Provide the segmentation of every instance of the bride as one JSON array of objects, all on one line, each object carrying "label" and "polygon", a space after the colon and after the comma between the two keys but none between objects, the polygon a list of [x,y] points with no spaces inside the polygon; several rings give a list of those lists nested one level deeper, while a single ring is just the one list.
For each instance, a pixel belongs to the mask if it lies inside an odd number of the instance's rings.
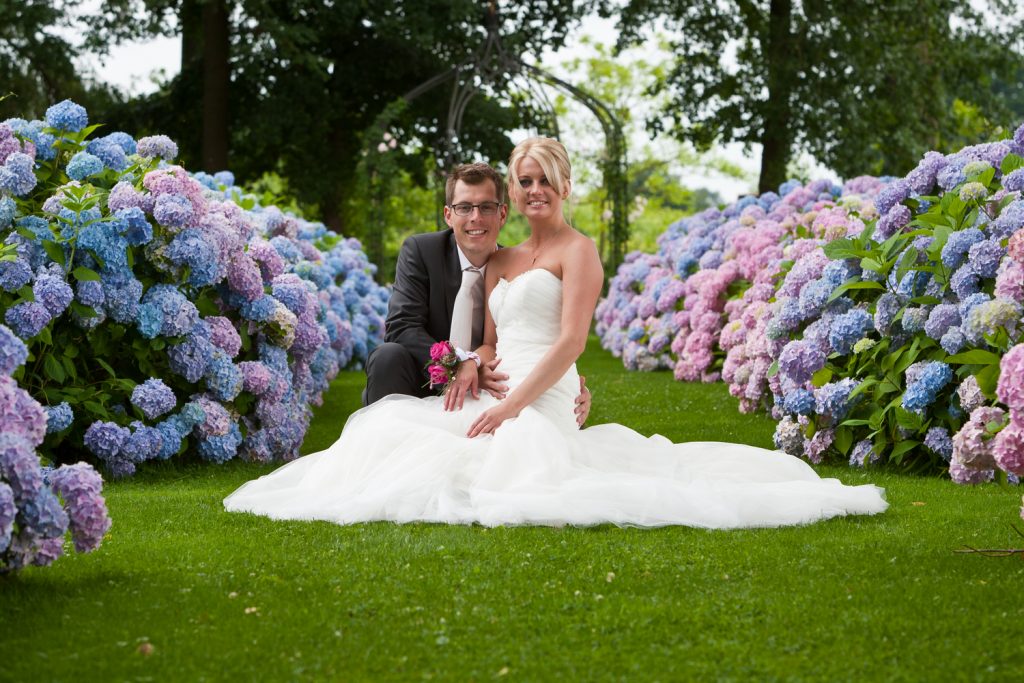
[{"label": "bride", "polygon": [[488,262],[485,279],[487,306],[483,344],[477,351],[483,363],[499,358],[508,377],[508,395],[500,401],[484,392],[459,411],[445,411],[443,397],[416,398],[394,394],[351,415],[338,440],[325,451],[305,456],[239,488],[223,501],[227,511],[250,512],[278,519],[326,520],[342,524],[379,520],[496,525],[592,525],[604,523],[637,526],[683,525],[713,529],[801,524],[845,514],[875,514],[887,509],[882,490],[872,485],[846,486],[834,479],[820,479],[807,463],[784,453],[738,444],[710,442],[672,443],[658,434],[649,438],[615,423],[578,430],[573,409],[580,384],[574,363],[583,349],[604,278],[595,244],[568,224],[561,211],[570,191],[570,166],[564,146],[549,138],[531,138],[516,146],[509,161],[509,198],[530,224],[530,237],[520,245],[497,251]]}]

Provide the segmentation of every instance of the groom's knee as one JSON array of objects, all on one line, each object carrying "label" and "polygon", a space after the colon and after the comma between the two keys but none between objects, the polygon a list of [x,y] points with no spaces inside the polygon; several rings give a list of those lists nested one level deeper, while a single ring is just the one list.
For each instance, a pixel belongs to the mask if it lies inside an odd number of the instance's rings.
[{"label": "groom's knee", "polygon": [[390,394],[420,395],[423,381],[420,371],[412,354],[402,345],[392,342],[387,342],[375,348],[368,358],[366,365],[367,384],[363,396],[364,405],[368,405]]}]

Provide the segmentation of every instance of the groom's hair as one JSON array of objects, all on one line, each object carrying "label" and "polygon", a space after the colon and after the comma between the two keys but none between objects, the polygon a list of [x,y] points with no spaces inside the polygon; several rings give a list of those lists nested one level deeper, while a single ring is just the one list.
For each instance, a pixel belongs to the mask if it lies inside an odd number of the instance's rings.
[{"label": "groom's hair", "polygon": [[446,181],[445,194],[445,205],[451,205],[454,195],[455,185],[460,180],[469,185],[478,185],[490,180],[495,185],[497,201],[501,204],[506,204],[504,183],[501,175],[486,163],[477,163],[463,164],[456,167],[450,172]]}]

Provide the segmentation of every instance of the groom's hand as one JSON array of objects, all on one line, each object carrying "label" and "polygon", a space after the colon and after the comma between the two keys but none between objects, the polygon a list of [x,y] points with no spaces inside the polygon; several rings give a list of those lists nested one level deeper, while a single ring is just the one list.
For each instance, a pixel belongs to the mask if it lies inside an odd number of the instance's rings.
[{"label": "groom's hand", "polygon": [[463,406],[466,395],[471,393],[474,398],[479,398],[479,392],[477,368],[476,362],[471,359],[460,363],[454,377],[449,384],[445,393],[444,410],[449,411],[461,410]]},{"label": "groom's hand", "polygon": [[578,426],[582,427],[588,417],[592,403],[592,395],[590,391],[585,385],[585,377],[580,375],[580,393],[577,397],[575,403],[575,413]]},{"label": "groom's hand", "polygon": [[497,371],[496,368],[500,363],[500,359],[495,359],[482,365],[479,371],[479,385],[480,389],[488,392],[496,399],[501,400],[506,397],[508,390],[507,381],[509,377],[506,373]]}]

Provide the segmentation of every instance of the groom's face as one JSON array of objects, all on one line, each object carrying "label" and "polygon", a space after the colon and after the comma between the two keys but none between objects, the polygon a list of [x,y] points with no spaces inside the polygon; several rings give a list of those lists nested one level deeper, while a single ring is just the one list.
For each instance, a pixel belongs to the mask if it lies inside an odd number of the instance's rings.
[{"label": "groom's face", "polygon": [[[483,215],[479,208],[475,208],[466,216],[459,215],[449,206],[444,207],[445,222],[453,229],[457,244],[473,265],[479,267],[485,264],[492,253],[496,250],[499,232],[507,217],[508,207],[502,203],[495,215]],[[496,188],[490,180],[477,184],[468,184],[460,180],[455,183],[451,205],[466,204],[478,205],[487,202],[498,203]]]}]

